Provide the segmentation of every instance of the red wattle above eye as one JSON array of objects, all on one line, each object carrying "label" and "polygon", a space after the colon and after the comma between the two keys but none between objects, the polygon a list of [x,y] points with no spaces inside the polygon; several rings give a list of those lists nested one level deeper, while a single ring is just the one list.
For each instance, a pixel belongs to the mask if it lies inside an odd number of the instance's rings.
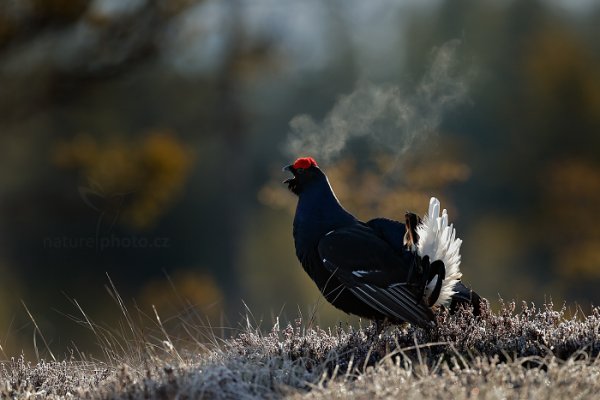
[{"label": "red wattle above eye", "polygon": [[304,158],[299,158],[294,162],[293,167],[296,169],[306,169],[312,166],[317,166],[317,164],[315,160],[311,157],[302,157]]}]

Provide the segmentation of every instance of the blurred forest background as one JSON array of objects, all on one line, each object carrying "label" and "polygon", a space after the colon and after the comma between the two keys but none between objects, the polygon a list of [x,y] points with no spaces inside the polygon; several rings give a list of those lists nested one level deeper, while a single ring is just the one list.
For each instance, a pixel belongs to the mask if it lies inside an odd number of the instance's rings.
[{"label": "blurred forest background", "polygon": [[248,308],[268,328],[275,314],[287,320],[316,311],[322,325],[355,320],[325,304],[295,258],[291,230],[295,199],[284,187],[281,167],[303,155],[313,155],[327,173],[344,206],[364,219],[381,215],[401,219],[407,209],[424,214],[430,196],[437,195],[448,209],[462,240],[464,280],[486,298],[577,303],[585,310],[600,302],[600,37],[600,3],[593,1],[502,1],[454,0],[432,1],[129,0],[1,0],[0,5],[0,344],[3,357],[31,351],[35,329],[20,301],[26,303],[53,350],[59,354],[71,346],[96,353],[93,336],[68,316],[78,314],[73,298],[95,320],[111,326],[121,313],[106,290],[109,275],[128,306],[152,317],[151,304],[168,324],[194,315],[208,318],[216,326],[236,327]]}]

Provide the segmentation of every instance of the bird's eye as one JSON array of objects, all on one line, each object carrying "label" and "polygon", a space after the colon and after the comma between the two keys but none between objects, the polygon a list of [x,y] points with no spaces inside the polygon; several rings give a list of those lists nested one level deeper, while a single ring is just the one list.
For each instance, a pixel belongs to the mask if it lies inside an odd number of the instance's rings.
[{"label": "bird's eye", "polygon": [[297,171],[296,172],[300,174],[303,174],[305,170],[303,169],[305,168],[299,168],[295,170]]}]

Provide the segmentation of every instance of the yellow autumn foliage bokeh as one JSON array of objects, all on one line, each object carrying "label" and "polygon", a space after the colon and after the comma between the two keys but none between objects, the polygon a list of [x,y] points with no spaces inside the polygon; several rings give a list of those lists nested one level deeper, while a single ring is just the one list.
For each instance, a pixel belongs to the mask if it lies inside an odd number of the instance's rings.
[{"label": "yellow autumn foliage bokeh", "polygon": [[139,138],[129,139],[114,137],[101,142],[89,135],[81,134],[71,140],[57,144],[53,154],[53,161],[58,167],[77,171],[81,178],[86,192],[108,200],[112,197],[119,196],[128,198],[120,206],[121,219],[126,225],[140,229],[148,228],[153,225],[181,192],[193,162],[193,153],[171,133],[158,131],[150,133]]},{"label": "yellow autumn foliage bokeh", "polygon": [[547,230],[554,233],[548,236],[549,244],[557,260],[558,271],[562,276],[577,279],[583,277],[600,278],[600,227],[597,216],[600,211],[600,167],[591,163],[575,159],[569,159],[552,163],[547,170],[543,186],[547,207],[552,207],[548,218],[550,226]]},{"label": "yellow autumn foliage bokeh", "polygon": [[137,296],[142,309],[147,310],[154,306],[163,319],[172,318],[187,310],[195,309],[204,317],[217,319],[222,316],[222,306],[223,294],[212,276],[197,270],[179,269],[167,278],[163,277],[146,282]]}]

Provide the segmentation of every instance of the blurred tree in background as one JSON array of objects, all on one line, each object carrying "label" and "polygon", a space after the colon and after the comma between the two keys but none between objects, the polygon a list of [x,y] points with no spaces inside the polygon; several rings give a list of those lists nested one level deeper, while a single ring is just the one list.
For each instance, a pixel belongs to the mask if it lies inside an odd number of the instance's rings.
[{"label": "blurred tree in background", "polygon": [[171,135],[160,133],[149,133],[144,138],[143,142],[125,143],[118,137],[104,147],[99,147],[92,137],[84,135],[76,136],[72,142],[58,144],[53,159],[56,166],[63,168],[76,170],[79,176],[88,181],[88,186],[80,186],[79,191],[83,201],[100,213],[98,229],[102,228],[101,223],[113,225],[121,220],[130,227],[141,229],[147,228],[155,223],[168,209],[168,205],[184,184],[187,172],[191,163],[191,157],[183,146]]},{"label": "blurred tree in background", "polygon": [[[318,2],[175,0],[8,0],[0,3],[0,345],[7,356],[31,347],[33,328],[19,301],[26,302],[52,347],[62,351],[74,345],[94,351],[92,336],[63,314],[77,314],[69,299],[76,298],[86,312],[109,325],[116,315],[104,288],[108,273],[123,297],[145,313],[154,305],[166,321],[201,315],[235,329],[246,303],[257,319],[270,325],[273,314],[288,318],[315,313],[322,324],[351,319],[325,304],[295,259],[290,231],[295,199],[281,184],[281,167],[301,155],[290,152],[290,122],[295,116],[308,114],[318,128],[348,93],[356,93],[360,82],[397,87],[398,104],[407,104],[430,88],[418,84],[443,72],[432,66],[433,50],[454,39],[459,39],[454,69],[464,72],[468,101],[446,108],[446,99],[438,100],[440,120],[415,125],[416,138],[407,147],[398,147],[412,125],[394,126],[386,113],[373,117],[379,134],[354,137],[329,159],[320,160],[344,206],[366,220],[378,214],[401,219],[406,210],[425,213],[430,195],[439,196],[454,221],[463,243],[463,267],[466,281],[486,297],[579,302],[584,308],[600,300],[596,288],[600,278],[600,71],[600,7],[593,2],[543,1]],[[404,111],[428,116],[424,103]]]}]

